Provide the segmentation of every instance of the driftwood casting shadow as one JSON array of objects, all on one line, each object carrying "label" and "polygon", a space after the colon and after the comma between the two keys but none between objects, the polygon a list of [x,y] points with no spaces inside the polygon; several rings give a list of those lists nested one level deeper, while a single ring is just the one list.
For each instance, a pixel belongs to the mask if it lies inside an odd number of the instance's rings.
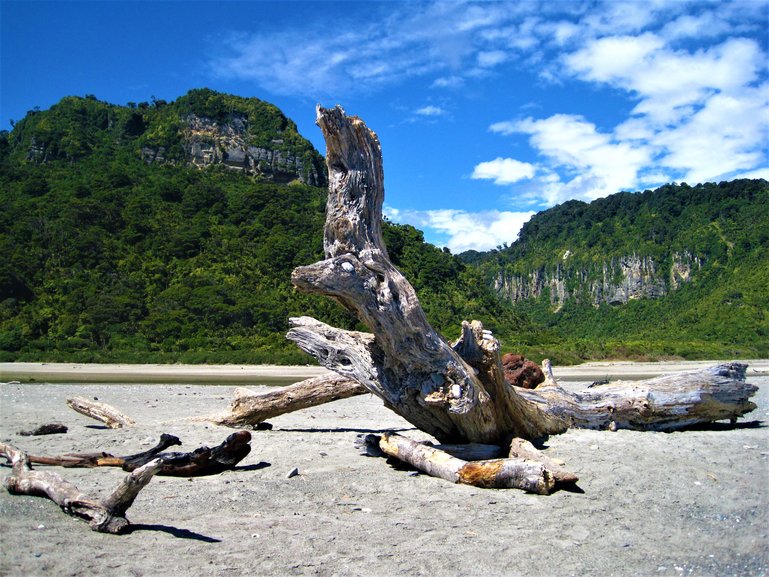
[{"label": "driftwood casting shadow", "polygon": [[130,524],[123,534],[128,534],[139,531],[154,531],[167,533],[177,538],[195,540],[208,543],[218,543],[223,540],[197,533],[186,529],[182,529],[171,526],[156,524]]}]

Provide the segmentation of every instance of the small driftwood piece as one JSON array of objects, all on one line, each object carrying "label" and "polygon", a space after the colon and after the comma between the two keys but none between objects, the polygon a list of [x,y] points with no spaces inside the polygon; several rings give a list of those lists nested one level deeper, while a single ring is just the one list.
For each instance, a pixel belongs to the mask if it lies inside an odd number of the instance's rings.
[{"label": "small driftwood piece", "polygon": [[262,394],[243,388],[236,389],[229,413],[208,419],[217,424],[232,427],[255,426],[273,417],[337,400],[368,393],[367,389],[354,380],[335,374],[328,374],[309,379]]},{"label": "small driftwood piece", "polygon": [[118,429],[116,428],[129,427],[135,425],[135,421],[115,408],[105,403],[93,401],[80,397],[75,397],[67,400],[67,405],[74,410],[79,413],[105,423],[109,428]]},{"label": "small driftwood piece", "polygon": [[106,452],[96,453],[72,454],[51,457],[28,455],[29,462],[39,464],[54,465],[73,468],[111,467],[120,467],[126,471],[133,471],[156,459],[160,460],[158,475],[170,476],[189,477],[217,474],[233,468],[249,454],[251,449],[250,445],[251,435],[248,431],[239,431],[230,435],[218,446],[211,448],[203,446],[191,452],[163,452],[171,446],[181,445],[181,441],[173,435],[163,434],[158,444],[148,451],[126,456],[114,456]]},{"label": "small driftwood piece", "polygon": [[22,436],[38,436],[54,434],[62,434],[68,431],[68,427],[60,423],[51,423],[38,426],[34,429],[25,431],[19,431],[18,434]]},{"label": "small driftwood piece", "polygon": [[517,458],[541,463],[551,472],[557,483],[573,483],[578,481],[578,477],[573,473],[564,468],[564,462],[550,457],[538,449],[530,442],[524,439],[518,438],[514,438],[511,443],[508,456],[511,458]]},{"label": "small driftwood piece", "polygon": [[756,386],[745,382],[747,365],[739,362],[721,364],[702,370],[673,373],[641,381],[619,381],[577,393],[567,392],[556,383],[549,361],[544,360],[545,381],[533,390],[519,390],[520,396],[529,401],[540,403],[545,411],[577,428],[614,430],[627,429],[642,431],[671,431],[721,420],[734,421],[757,407],[749,399],[758,390]]},{"label": "small driftwood piece", "polygon": [[[364,440],[366,454],[375,456],[377,448],[384,454],[409,464],[421,471],[433,476],[455,483],[460,483],[485,488],[517,488],[530,492],[545,495],[550,494],[555,488],[558,480],[551,470],[543,463],[515,457],[467,461],[454,456],[445,451],[431,445],[417,442],[404,436],[392,433],[386,433],[382,435],[367,435]],[[564,482],[574,482],[578,478],[570,473]]]},{"label": "small driftwood piece", "polygon": [[116,534],[125,530],[129,524],[126,513],[140,492],[160,470],[162,466],[160,460],[154,460],[135,470],[124,478],[122,482],[104,499],[91,498],[83,494],[78,488],[55,473],[35,471],[31,468],[26,453],[10,445],[0,444],[0,453],[12,463],[12,473],[5,481],[5,486],[10,493],[47,497],[60,506],[65,513],[87,521],[93,531]]}]

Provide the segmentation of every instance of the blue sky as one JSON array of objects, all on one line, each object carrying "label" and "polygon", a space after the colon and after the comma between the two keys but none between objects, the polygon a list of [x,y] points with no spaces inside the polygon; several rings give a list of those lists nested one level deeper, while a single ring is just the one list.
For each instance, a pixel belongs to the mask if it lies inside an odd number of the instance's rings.
[{"label": "blue sky", "polygon": [[46,109],[65,96],[90,94],[114,104],[176,98],[199,86],[269,101],[280,107],[323,154],[326,148],[314,122],[315,104],[342,105],[348,113],[360,116],[381,138],[385,170],[385,212],[393,221],[410,223],[425,231],[427,240],[456,252],[487,249],[514,241],[521,226],[534,213],[570,199],[590,200],[623,190],[645,190],[669,182],[695,183],[746,177],[769,177],[767,146],[769,131],[769,1],[668,2],[655,0],[591,2],[439,2],[79,1],[1,0],[1,46],[0,130],[35,107]]}]

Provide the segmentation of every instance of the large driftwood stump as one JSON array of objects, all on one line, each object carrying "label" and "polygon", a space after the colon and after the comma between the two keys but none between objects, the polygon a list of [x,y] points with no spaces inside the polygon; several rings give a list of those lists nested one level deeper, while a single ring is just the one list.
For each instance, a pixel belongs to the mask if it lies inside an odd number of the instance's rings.
[{"label": "large driftwood stump", "polygon": [[503,442],[517,436],[532,438],[566,430],[564,421],[545,412],[535,403],[524,400],[504,380],[496,340],[484,333],[477,335],[468,327],[459,346],[453,347],[429,325],[412,286],[390,261],[383,241],[381,228],[384,187],[380,144],[375,134],[358,118],[346,116],[342,108],[327,109],[317,107],[317,122],[326,138],[329,191],[324,239],[326,260],[294,270],[291,281],[300,289],[330,296],[352,311],[371,329],[374,335],[337,329],[306,317],[292,319],[288,337],[330,369],[359,382],[412,424],[443,441]]},{"label": "large driftwood stump", "polygon": [[728,369],[725,381],[713,388],[711,379],[695,380],[679,392],[672,383],[654,383],[649,392],[640,394],[628,385],[615,390],[603,388],[595,397],[570,395],[551,382],[532,390],[519,389],[505,382],[498,341],[476,321],[463,323],[461,339],[451,345],[429,325],[412,286],[391,263],[383,242],[381,227],[384,186],[380,142],[359,118],[346,116],[342,108],[317,108],[317,122],[326,138],[329,190],[324,238],[325,260],[295,269],[291,280],[299,289],[329,296],[357,315],[373,334],[337,329],[309,317],[292,318],[288,338],[338,375],[357,381],[405,419],[442,442],[472,442],[508,445],[514,437],[530,439],[565,431],[570,425],[613,428],[641,424],[644,429],[669,429],[726,418],[735,419],[755,407],[748,400],[756,388],[744,383],[744,370]]}]

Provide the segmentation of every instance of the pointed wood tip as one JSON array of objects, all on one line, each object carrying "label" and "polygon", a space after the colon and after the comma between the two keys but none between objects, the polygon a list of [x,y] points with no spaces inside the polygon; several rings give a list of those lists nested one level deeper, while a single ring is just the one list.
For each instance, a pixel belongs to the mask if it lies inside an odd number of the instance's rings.
[{"label": "pointed wood tip", "polygon": [[316,124],[319,124],[322,118],[326,117],[332,114],[340,115],[340,117],[345,117],[346,113],[343,107],[338,104],[331,108],[327,108],[322,105],[319,102],[316,106]]}]

